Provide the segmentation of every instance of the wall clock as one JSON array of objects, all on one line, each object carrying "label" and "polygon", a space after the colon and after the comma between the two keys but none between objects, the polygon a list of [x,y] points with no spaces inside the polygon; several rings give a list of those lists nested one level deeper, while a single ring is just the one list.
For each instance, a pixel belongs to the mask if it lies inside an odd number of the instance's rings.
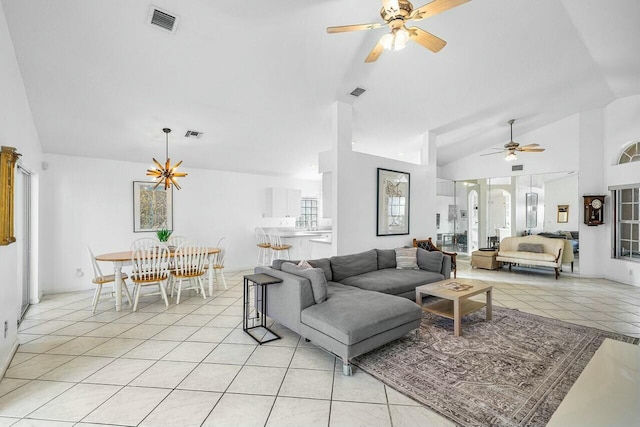
[{"label": "wall clock", "polygon": [[604,202],[606,196],[600,195],[583,195],[584,201],[584,223],[590,226],[595,226],[599,225],[604,224]]}]

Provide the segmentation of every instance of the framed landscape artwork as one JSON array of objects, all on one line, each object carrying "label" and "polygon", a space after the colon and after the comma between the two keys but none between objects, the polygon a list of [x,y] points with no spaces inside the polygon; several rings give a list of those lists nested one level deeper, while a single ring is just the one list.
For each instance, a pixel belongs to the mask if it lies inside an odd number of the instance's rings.
[{"label": "framed landscape artwork", "polygon": [[147,232],[156,231],[163,228],[173,230],[173,216],[172,189],[164,190],[164,186],[159,186],[154,189],[156,182],[145,182],[133,181],[133,188],[134,224],[134,232]]},{"label": "framed landscape artwork", "polygon": [[409,234],[410,185],[410,173],[378,168],[377,171],[377,236],[398,235],[404,235]]}]

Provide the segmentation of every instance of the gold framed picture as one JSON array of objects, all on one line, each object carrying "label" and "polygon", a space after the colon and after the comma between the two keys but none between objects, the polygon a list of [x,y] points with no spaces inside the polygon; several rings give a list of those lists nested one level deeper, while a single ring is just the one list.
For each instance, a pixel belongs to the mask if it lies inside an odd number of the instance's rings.
[{"label": "gold framed picture", "polygon": [[557,222],[560,223],[568,223],[568,217],[569,205],[558,205],[557,210]]}]

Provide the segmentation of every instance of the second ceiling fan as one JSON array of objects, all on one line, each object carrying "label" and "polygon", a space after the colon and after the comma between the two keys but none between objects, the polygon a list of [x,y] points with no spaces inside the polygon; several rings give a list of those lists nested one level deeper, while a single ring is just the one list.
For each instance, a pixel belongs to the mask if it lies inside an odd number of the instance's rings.
[{"label": "second ceiling fan", "polygon": [[507,122],[510,126],[510,141],[504,145],[504,148],[492,148],[499,151],[491,153],[483,154],[480,156],[485,156],[507,152],[507,155],[505,156],[505,160],[510,161],[516,160],[517,156],[516,152],[542,152],[546,150],[539,147],[539,144],[534,143],[521,146],[519,143],[513,141],[513,124],[516,119],[512,119]]},{"label": "second ceiling fan", "polygon": [[411,1],[405,0],[382,0],[383,5],[380,14],[385,23],[362,24],[330,27],[326,28],[328,33],[336,33],[375,29],[387,25],[392,29],[390,33],[383,35],[364,61],[368,63],[376,61],[384,49],[393,50],[399,50],[404,48],[408,40],[412,40],[434,52],[438,52],[446,45],[446,41],[418,27],[406,27],[405,23],[410,20],[418,21],[435,15],[465,3],[471,0],[435,0],[414,10]]}]

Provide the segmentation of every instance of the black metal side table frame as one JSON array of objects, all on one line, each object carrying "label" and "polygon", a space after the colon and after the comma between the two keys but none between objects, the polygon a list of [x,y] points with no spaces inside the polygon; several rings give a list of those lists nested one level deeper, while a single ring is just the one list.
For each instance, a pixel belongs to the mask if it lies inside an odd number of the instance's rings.
[{"label": "black metal side table frame", "polygon": [[[266,324],[267,290],[268,285],[282,282],[282,280],[265,274],[244,275],[243,306],[243,331],[250,335],[259,345],[282,338],[279,335],[269,329]],[[255,287],[256,299],[256,315],[250,319],[251,312],[250,307],[250,291],[251,287]],[[259,338],[253,333],[257,328],[265,332],[263,336]],[[269,334],[274,336],[268,339],[264,339]],[[252,326],[249,326],[249,320],[252,320]],[[255,325],[258,320],[259,324]]]}]

